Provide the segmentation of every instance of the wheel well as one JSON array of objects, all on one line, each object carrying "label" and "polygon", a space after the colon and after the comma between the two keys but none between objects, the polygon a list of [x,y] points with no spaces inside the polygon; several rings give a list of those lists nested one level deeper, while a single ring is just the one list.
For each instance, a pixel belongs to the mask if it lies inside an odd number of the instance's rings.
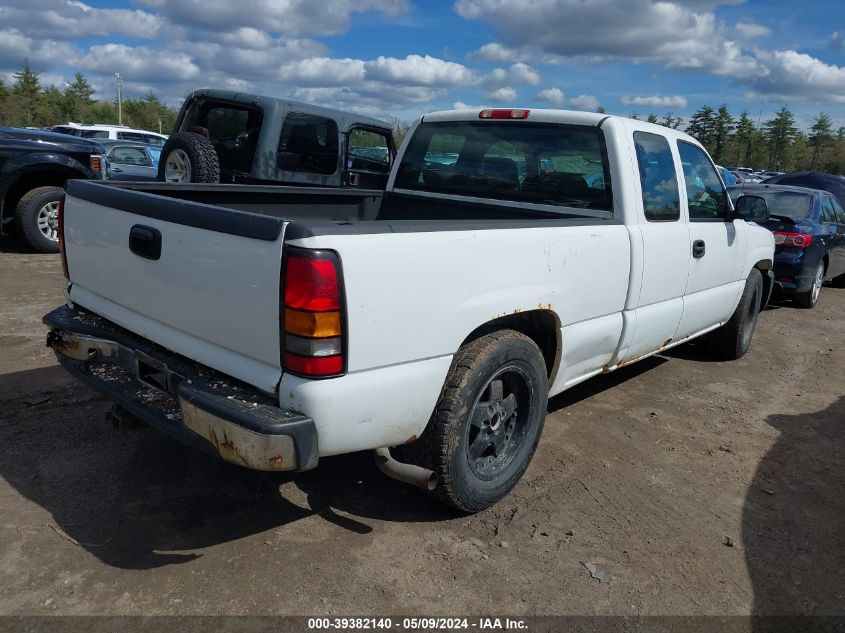
[{"label": "wheel well", "polygon": [[10,218],[15,217],[17,204],[27,192],[39,187],[50,186],[63,187],[69,178],[79,177],[83,175],[71,170],[61,171],[55,170],[39,171],[26,174],[22,176],[10,186],[3,201],[3,216]]},{"label": "wheel well", "polygon": [[531,338],[538,346],[543,356],[549,377],[553,378],[559,364],[560,350],[560,324],[557,316],[552,310],[532,310],[519,312],[489,321],[477,328],[464,340],[463,344],[494,331],[504,329],[511,329],[519,332]]},{"label": "wheel well", "polygon": [[755,264],[754,268],[755,268],[761,271],[763,282],[763,289],[760,308],[761,312],[765,308],[771,294],[773,284],[773,280],[767,273],[767,271],[771,270],[773,266],[772,260],[761,260]]}]

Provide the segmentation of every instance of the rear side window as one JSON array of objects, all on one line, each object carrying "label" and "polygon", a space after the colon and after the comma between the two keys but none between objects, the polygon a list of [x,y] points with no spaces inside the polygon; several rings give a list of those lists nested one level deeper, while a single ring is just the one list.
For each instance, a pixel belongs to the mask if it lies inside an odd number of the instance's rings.
[{"label": "rear side window", "polygon": [[348,168],[383,173],[388,173],[390,162],[390,152],[386,134],[360,128],[355,128],[349,133],[348,148]]},{"label": "rear side window", "polygon": [[143,134],[131,132],[118,132],[118,138],[121,140],[127,140],[141,142],[145,142],[145,137]]},{"label": "rear side window", "polygon": [[597,128],[556,124],[501,121],[467,121],[463,122],[425,123],[418,127],[406,151],[395,182],[396,188],[416,191],[588,209],[612,213],[612,193],[603,133]]},{"label": "rear side window", "polygon": [[654,222],[676,221],[680,220],[680,203],[679,190],[674,161],[668,141],[665,137],[655,134],[643,132],[634,132],[634,140],[642,189],[643,207],[646,220]]},{"label": "rear side window", "polygon": [[81,130],[79,135],[84,138],[100,138],[109,139],[109,132],[106,130]]},{"label": "rear side window", "polygon": [[836,223],[836,215],[833,204],[833,199],[829,196],[824,196],[822,199],[822,204],[823,222]]},{"label": "rear side window", "polygon": [[113,149],[109,155],[109,161],[114,164],[134,165],[150,167],[152,164],[146,153],[141,148],[135,147],[122,147],[118,146]]},{"label": "rear side window", "polygon": [[845,211],[836,198],[831,198],[834,209],[836,217],[836,222],[841,224],[845,224]]},{"label": "rear side window", "polygon": [[719,177],[713,164],[704,151],[692,144],[681,141],[677,143],[684,174],[685,185],[688,201],[689,215],[690,221],[703,220],[726,220],[728,207],[726,191]]},{"label": "rear side window", "polygon": [[151,145],[158,147],[162,147],[165,143],[165,139],[161,137],[152,135],[144,135],[144,142]]},{"label": "rear side window", "polygon": [[320,116],[302,113],[291,113],[286,117],[282,131],[278,154],[278,168],[287,171],[330,175],[336,173],[339,160],[338,127],[334,120]]}]

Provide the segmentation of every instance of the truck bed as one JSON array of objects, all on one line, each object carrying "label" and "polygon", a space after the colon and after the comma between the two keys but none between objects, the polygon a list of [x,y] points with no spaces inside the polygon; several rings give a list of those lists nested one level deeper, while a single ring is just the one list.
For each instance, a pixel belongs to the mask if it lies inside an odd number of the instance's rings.
[{"label": "truck bed", "polygon": [[[449,200],[448,205],[437,197],[372,190],[351,190],[347,188],[309,188],[290,186],[162,183],[158,182],[111,182],[107,184],[72,180],[67,190],[73,197],[137,214],[187,225],[262,239],[276,239],[284,222],[288,222],[287,239],[323,234],[385,233],[454,230],[473,228],[517,228],[616,223],[607,213],[566,207],[551,211],[499,203]],[[478,221],[489,222],[489,226],[479,227]]]}]

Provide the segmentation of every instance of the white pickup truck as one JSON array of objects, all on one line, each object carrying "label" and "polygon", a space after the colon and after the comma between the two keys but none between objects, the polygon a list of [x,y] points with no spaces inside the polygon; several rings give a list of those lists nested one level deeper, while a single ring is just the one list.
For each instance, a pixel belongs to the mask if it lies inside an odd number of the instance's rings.
[{"label": "white pickup truck", "polygon": [[416,122],[397,157],[385,191],[238,185],[69,182],[61,214],[62,255],[67,279],[67,304],[46,315],[49,343],[66,369],[116,402],[122,413],[137,417],[188,444],[247,467],[264,470],[308,470],[323,456],[373,449],[384,472],[429,488],[436,497],[466,512],[486,508],[507,494],[527,468],[542,433],[548,398],[586,379],[704,335],[710,350],[724,358],[738,358],[748,350],[759,310],[766,304],[772,285],[773,236],[755,224],[769,216],[763,199],[746,196],[734,208],[710,158],[694,139],[674,130],[617,116],[549,110],[490,109],[429,113]]}]

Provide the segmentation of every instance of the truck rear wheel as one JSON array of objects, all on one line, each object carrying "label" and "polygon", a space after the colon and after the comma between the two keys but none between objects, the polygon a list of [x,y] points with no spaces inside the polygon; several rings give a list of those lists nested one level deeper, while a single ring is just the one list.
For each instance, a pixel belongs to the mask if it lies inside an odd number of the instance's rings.
[{"label": "truck rear wheel", "polygon": [[208,138],[200,134],[189,132],[180,132],[169,137],[162,150],[158,170],[158,180],[166,182],[218,183],[220,176],[219,160],[213,145]]},{"label": "truck rear wheel", "polygon": [[47,186],[36,188],[26,193],[19,201],[16,210],[16,221],[18,237],[36,251],[44,253],[54,253],[59,251],[58,234],[58,210],[63,191],[62,187]]},{"label": "truck rear wheel", "polygon": [[438,484],[432,494],[449,505],[466,512],[476,512],[491,506],[505,496],[517,483],[527,468],[537,446],[545,420],[548,395],[548,381],[545,363],[537,345],[523,334],[510,330],[502,330],[478,338],[461,347],[454,359],[427,433],[434,434],[429,445],[431,467],[438,474]]},{"label": "truck rear wheel", "polygon": [[730,360],[738,359],[748,351],[757,321],[762,300],[763,281],[760,271],[754,268],[747,278],[743,292],[738,305],[729,321],[714,331],[707,335],[707,343],[712,353],[719,358]]}]

